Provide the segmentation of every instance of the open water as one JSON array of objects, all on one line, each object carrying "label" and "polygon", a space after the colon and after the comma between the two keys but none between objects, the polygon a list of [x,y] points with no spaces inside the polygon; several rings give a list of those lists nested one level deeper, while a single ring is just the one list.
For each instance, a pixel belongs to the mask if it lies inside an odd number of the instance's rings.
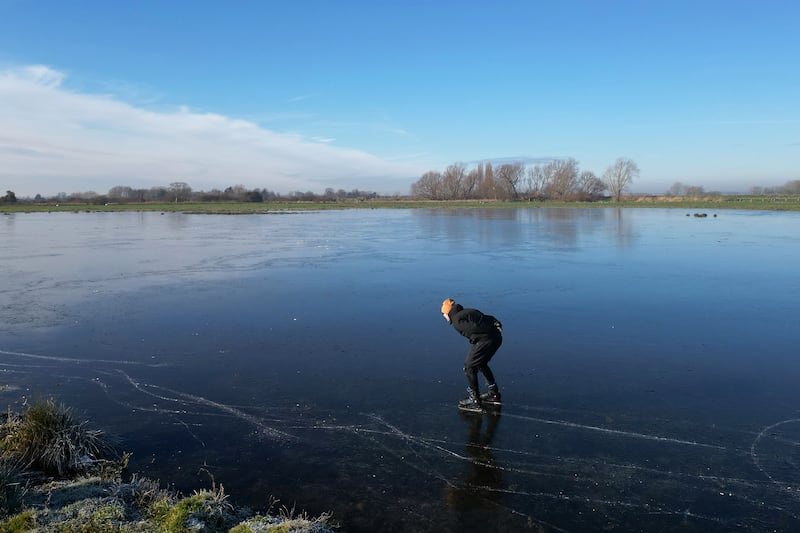
[{"label": "open water", "polygon": [[[315,514],[331,510],[344,531],[613,531],[747,532],[800,530],[800,213],[721,211],[699,219],[680,209],[373,210],[232,216],[142,213],[0,215],[0,401],[16,410],[35,399],[56,397],[115,435],[133,455],[130,469],[186,492],[221,483],[235,502],[265,509],[272,495],[281,505]],[[440,317],[439,305],[447,297],[496,316],[504,323],[504,344],[492,363],[505,403],[498,415],[460,414],[455,403],[466,394],[462,365],[469,344]]]}]

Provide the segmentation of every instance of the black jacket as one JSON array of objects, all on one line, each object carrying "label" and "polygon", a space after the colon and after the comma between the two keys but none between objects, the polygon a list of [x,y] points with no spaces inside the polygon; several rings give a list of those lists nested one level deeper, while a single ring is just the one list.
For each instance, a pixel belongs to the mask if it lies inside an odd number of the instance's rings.
[{"label": "black jacket", "polygon": [[502,323],[492,315],[484,314],[476,309],[466,309],[459,304],[455,304],[448,315],[453,326],[460,334],[469,339],[470,343],[474,344],[485,338],[501,335]]}]

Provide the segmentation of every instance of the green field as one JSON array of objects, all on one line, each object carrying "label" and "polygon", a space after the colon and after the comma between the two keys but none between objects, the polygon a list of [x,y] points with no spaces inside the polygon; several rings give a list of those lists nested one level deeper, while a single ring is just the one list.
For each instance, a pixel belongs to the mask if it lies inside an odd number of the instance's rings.
[{"label": "green field", "polygon": [[753,196],[749,195],[722,195],[697,198],[643,196],[625,199],[619,203],[608,201],[587,202],[521,201],[514,202],[486,201],[432,201],[396,199],[345,200],[326,202],[296,202],[284,201],[257,203],[142,203],[93,205],[89,204],[38,204],[24,203],[0,204],[0,213],[31,212],[117,212],[121,211],[176,212],[203,214],[264,214],[306,211],[360,209],[404,209],[433,208],[442,209],[495,207],[499,208],[540,207],[605,208],[611,207],[632,208],[669,208],[693,210],[709,210],[734,209],[784,211],[800,211],[800,195]]}]

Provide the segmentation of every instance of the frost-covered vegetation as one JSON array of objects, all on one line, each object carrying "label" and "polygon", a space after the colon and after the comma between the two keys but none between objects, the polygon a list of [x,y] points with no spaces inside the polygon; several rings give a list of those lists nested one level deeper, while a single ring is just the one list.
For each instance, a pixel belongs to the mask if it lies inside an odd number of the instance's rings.
[{"label": "frost-covered vegetation", "polygon": [[257,533],[330,533],[334,527],[328,514],[313,518],[278,505],[275,499],[265,514],[257,514],[248,509],[234,507],[221,485],[212,484],[212,488],[198,490],[187,496],[161,488],[159,482],[126,473],[129,454],[117,454],[113,441],[101,430],[88,428],[88,422],[78,420],[72,410],[51,400],[35,403],[19,414],[7,412],[0,426],[0,533],[35,532],[90,533],[94,532],[145,533],[224,532]]}]

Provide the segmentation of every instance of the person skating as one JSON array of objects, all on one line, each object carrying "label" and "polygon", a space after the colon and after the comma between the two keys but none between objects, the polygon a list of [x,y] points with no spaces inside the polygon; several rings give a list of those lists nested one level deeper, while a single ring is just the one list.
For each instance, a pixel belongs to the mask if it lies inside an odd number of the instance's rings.
[{"label": "person skating", "polygon": [[[464,400],[459,401],[459,408],[472,411],[481,411],[482,403],[500,404],[501,396],[494,376],[488,364],[502,344],[502,323],[492,315],[485,314],[476,309],[466,309],[451,298],[447,298],[442,303],[441,312],[446,321],[454,327],[456,331],[469,340],[471,346],[464,364],[464,370],[468,384],[468,397]],[[479,394],[478,372],[482,373],[486,380],[489,390],[483,394]]]}]

